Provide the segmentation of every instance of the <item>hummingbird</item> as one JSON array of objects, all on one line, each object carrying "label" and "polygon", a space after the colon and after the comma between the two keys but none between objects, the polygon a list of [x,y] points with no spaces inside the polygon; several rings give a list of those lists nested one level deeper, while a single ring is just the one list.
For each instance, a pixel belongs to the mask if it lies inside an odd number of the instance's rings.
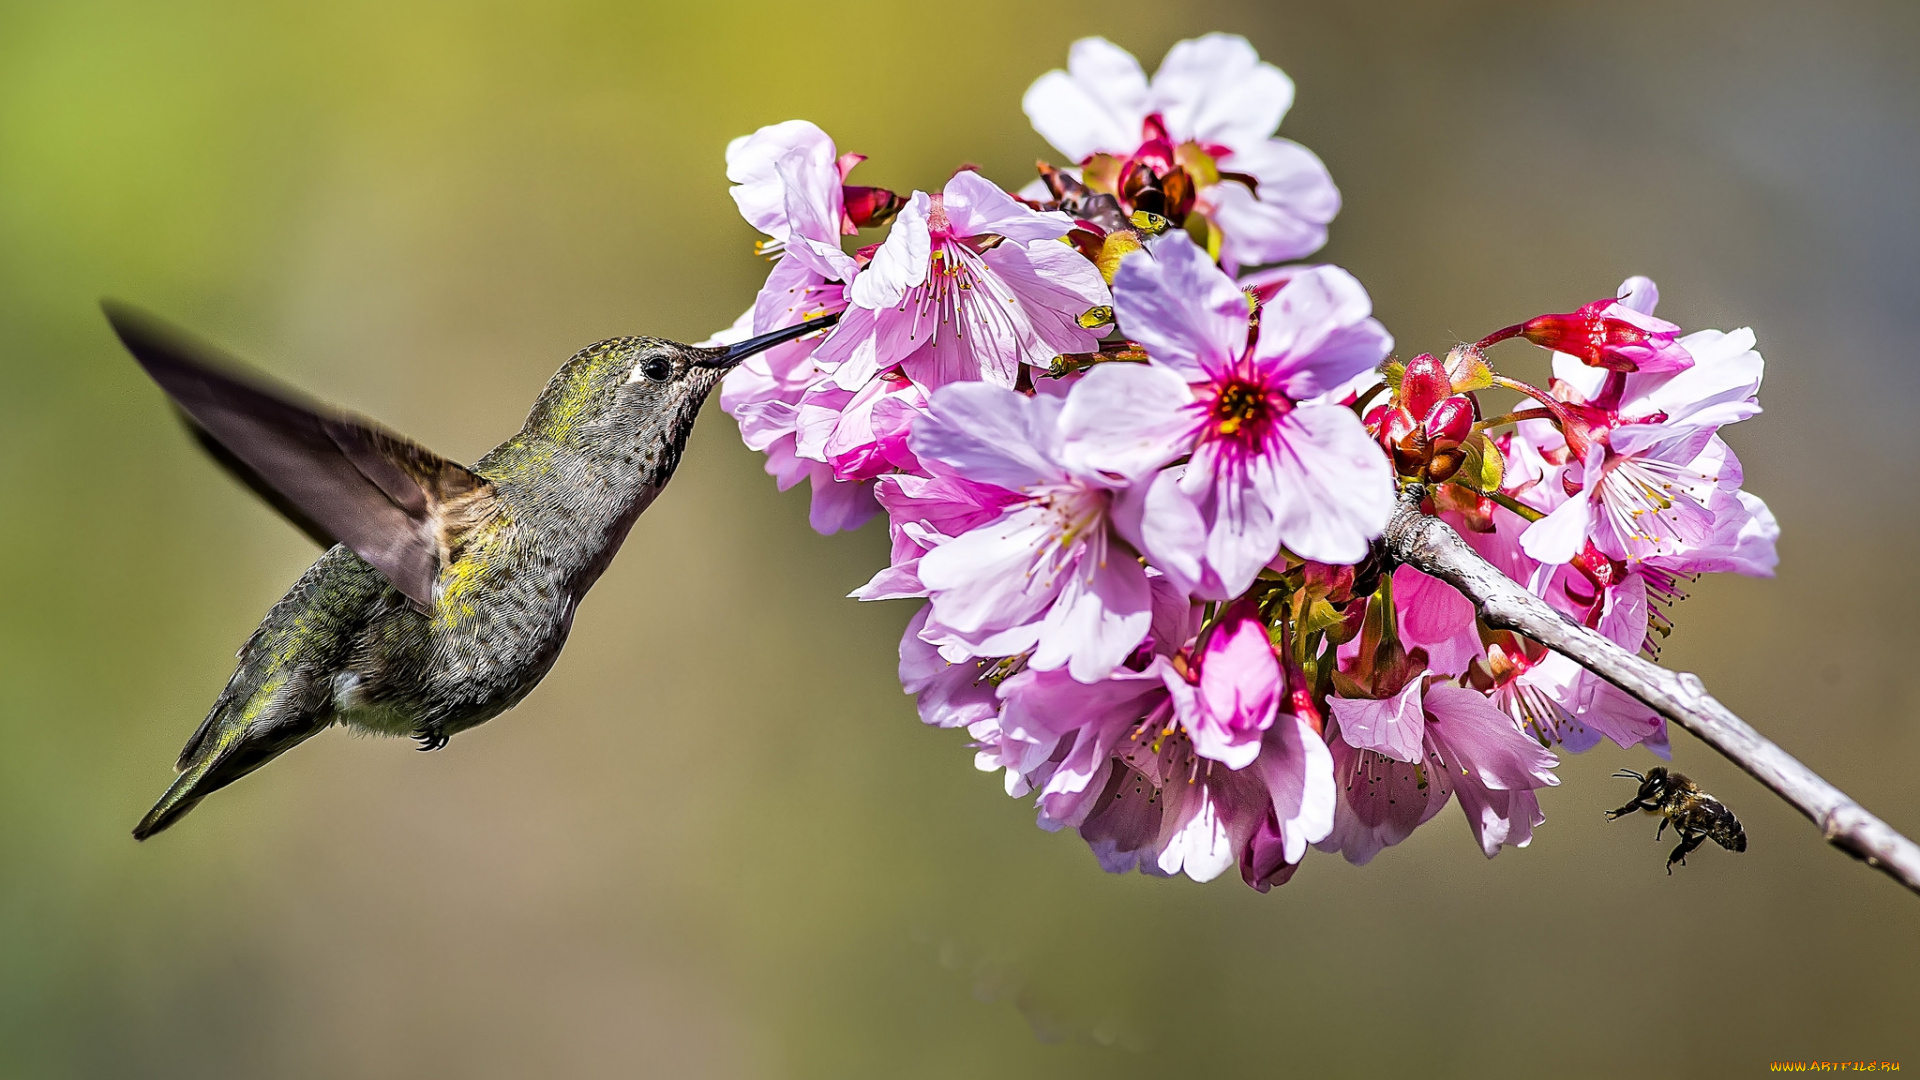
[{"label": "hummingbird", "polygon": [[655,337],[615,337],[587,347],[566,361],[537,398],[522,429],[468,468],[364,418],[314,402],[136,309],[108,301],[104,312],[121,341],[170,399],[193,435],[215,460],[325,549],[242,645],[234,673],[178,758],[176,779],[132,832],[140,841],[170,826],[205,798],[335,723],[380,735],[412,736],[427,751],[517,705],[551,669],[568,636],[579,601],[605,570],[636,520],[672,478],[702,403],[728,370],[750,355],[831,326],[839,317],[829,314],[723,347],[697,347]]}]

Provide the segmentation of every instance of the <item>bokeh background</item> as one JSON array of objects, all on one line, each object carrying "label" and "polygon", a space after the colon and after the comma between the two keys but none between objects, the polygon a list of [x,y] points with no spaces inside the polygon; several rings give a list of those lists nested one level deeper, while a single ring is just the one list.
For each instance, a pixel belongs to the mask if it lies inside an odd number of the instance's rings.
[{"label": "bokeh background", "polygon": [[865,182],[931,188],[963,161],[1014,187],[1045,148],[1019,114],[1020,92],[1082,34],[1105,33],[1153,64],[1172,41],[1216,28],[1245,33],[1300,84],[1285,132],[1323,155],[1347,197],[1326,255],[1358,273],[1407,354],[1601,296],[1634,271],[1660,279],[1666,314],[1690,326],[1755,325],[1769,363],[1765,414],[1731,436],[1784,527],[1778,580],[1706,580],[1682,609],[1666,657],[1897,826],[1920,830],[1914,475],[1920,320],[1920,10],[1908,3],[1408,2],[1041,5],[981,0],[960,8],[752,3],[58,3],[0,5],[0,1075],[27,1077],[881,1077],[1263,1075],[1752,1075],[1777,1058],[1920,1060],[1920,904],[1823,845],[1809,824],[1684,734],[1674,760],[1741,813],[1753,844],[1741,858],[1710,848],[1669,879],[1649,822],[1604,823],[1627,789],[1607,774],[1651,759],[1606,749],[1565,762],[1533,847],[1482,860],[1455,810],[1362,870],[1320,855],[1281,891],[1104,876],[1076,838],[1041,833],[951,733],[921,729],[894,679],[894,645],[909,608],[843,600],[885,558],[882,532],[819,538],[711,406],[681,471],[580,613],[569,651],[522,707],[435,754],[331,732],[215,799],[151,844],[127,838],[259,616],[313,556],[305,540],[202,460],[97,314],[102,294],[147,304],[297,383],[470,461],[517,427],[543,381],[573,349],[615,333],[700,337],[733,319],[763,274],[721,175],[729,137],[802,115],[869,156]]}]

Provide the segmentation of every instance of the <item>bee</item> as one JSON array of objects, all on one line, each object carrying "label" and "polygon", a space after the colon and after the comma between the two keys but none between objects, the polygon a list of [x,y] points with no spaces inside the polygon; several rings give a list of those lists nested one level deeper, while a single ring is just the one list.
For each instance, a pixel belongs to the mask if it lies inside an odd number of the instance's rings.
[{"label": "bee", "polygon": [[1613,820],[1638,810],[1660,815],[1662,819],[1655,836],[1658,841],[1670,822],[1681,840],[1668,859],[1667,870],[1670,875],[1675,862],[1685,865],[1686,856],[1710,838],[1728,851],[1745,852],[1747,845],[1744,829],[1731,810],[1683,774],[1671,773],[1664,767],[1656,767],[1646,774],[1631,770],[1621,770],[1614,777],[1637,780],[1641,785],[1633,800],[1619,809],[1607,812],[1607,819]]}]

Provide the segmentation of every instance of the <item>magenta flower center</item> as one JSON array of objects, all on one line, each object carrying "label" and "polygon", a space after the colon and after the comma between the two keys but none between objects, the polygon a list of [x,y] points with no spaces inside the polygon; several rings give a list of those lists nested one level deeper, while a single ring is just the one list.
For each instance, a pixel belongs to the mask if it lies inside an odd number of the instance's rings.
[{"label": "magenta flower center", "polygon": [[1239,375],[1231,375],[1214,384],[1211,402],[1207,401],[1203,392],[1200,399],[1207,413],[1202,437],[1231,440],[1250,447],[1262,444],[1272,422],[1290,409],[1291,403],[1265,386]]}]

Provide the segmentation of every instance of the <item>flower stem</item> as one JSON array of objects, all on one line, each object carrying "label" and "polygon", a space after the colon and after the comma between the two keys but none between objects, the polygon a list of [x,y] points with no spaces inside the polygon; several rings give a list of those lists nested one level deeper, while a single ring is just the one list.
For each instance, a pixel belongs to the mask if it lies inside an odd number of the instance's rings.
[{"label": "flower stem", "polygon": [[1544,518],[1546,514],[1521,502],[1499,491],[1477,492],[1474,494],[1483,495],[1499,505],[1511,511],[1530,523]]},{"label": "flower stem", "polygon": [[1554,410],[1543,407],[1539,407],[1511,412],[1480,421],[1474,425],[1474,431],[1483,431],[1497,426],[1537,419],[1557,421],[1559,417]]}]

